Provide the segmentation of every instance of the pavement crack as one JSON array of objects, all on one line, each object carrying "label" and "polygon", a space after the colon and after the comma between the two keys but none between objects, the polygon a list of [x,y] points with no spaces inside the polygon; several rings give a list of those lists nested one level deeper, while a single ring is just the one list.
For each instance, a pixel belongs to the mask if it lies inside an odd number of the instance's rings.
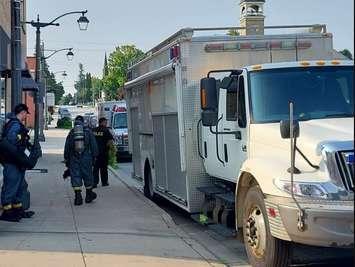
[{"label": "pavement crack", "polygon": [[74,223],[75,231],[78,241],[83,261],[85,267],[87,267],[87,265],[83,249],[79,233],[78,228],[78,226],[75,214],[73,205],[69,194],[70,194],[66,188],[67,197],[71,208],[73,221]]}]

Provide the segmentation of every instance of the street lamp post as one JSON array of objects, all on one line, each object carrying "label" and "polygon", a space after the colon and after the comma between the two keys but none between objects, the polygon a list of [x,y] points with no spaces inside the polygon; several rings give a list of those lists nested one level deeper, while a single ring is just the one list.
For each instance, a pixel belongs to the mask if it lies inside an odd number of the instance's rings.
[{"label": "street lamp post", "polygon": [[55,54],[62,51],[68,51],[66,55],[68,60],[68,61],[72,61],[74,56],[74,53],[72,52],[73,48],[64,48],[62,49],[56,50],[52,50],[46,49],[46,51],[50,51],[52,52],[51,54],[47,56],[43,56],[42,59],[44,60],[48,59],[54,55]]},{"label": "street lamp post", "polygon": [[[77,21],[79,25],[79,30],[86,30],[88,26],[89,21],[85,15],[88,11],[87,10],[83,11],[75,11],[66,13],[57,17],[48,23],[44,23],[39,21],[39,14],[36,21],[25,22],[36,28],[36,63],[35,80],[38,84],[41,81],[40,72],[41,57],[40,34],[40,29],[49,26],[59,26],[59,23],[54,23],[59,19],[65,16],[73,14],[82,14]],[[35,142],[39,142],[39,123],[40,119],[39,108],[39,104],[42,103],[43,105],[43,90],[39,90],[41,91],[35,95],[35,123],[34,138]],[[44,141],[44,136],[41,136],[41,141]],[[42,100],[40,101],[41,96]]]}]

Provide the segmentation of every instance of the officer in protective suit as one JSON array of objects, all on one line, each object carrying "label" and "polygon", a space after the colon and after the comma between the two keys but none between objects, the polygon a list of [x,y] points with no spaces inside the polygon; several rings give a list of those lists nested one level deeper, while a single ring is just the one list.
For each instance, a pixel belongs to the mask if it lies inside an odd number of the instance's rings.
[{"label": "officer in protective suit", "polygon": [[[41,154],[41,149],[39,143],[32,145],[29,142],[28,130],[26,128],[23,123],[29,113],[28,108],[25,104],[19,104],[14,108],[14,112],[9,116],[9,120],[4,126],[0,142],[0,161],[3,166],[3,184],[1,192],[1,200],[3,208],[3,212],[0,218],[2,220],[17,222],[24,218],[30,218],[35,213],[32,211],[25,211],[23,206],[24,194],[27,193],[27,183],[25,180],[25,173],[26,169],[32,169],[36,164]],[[25,153],[26,148],[30,151],[30,155],[28,157]]]},{"label": "officer in protective suit", "polygon": [[81,192],[81,188],[83,184],[83,180],[86,188],[86,192],[85,203],[90,203],[98,196],[93,191],[93,186],[94,182],[93,175],[93,168],[94,162],[98,154],[98,147],[94,136],[92,132],[89,128],[84,126],[84,118],[81,116],[77,116],[74,122],[74,128],[69,133],[66,139],[64,154],[64,158],[66,165],[69,169],[71,179],[71,183],[75,193],[74,205],[83,205],[83,200]]}]

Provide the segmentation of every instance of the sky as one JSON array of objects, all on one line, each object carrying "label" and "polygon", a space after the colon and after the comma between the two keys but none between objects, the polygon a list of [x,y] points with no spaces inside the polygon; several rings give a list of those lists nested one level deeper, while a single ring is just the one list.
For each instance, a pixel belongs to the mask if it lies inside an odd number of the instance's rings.
[{"label": "sky", "polygon": [[[239,26],[239,0],[181,0],[177,1],[161,0],[103,0],[99,1],[89,0],[63,0],[59,1],[37,0],[27,0],[27,21],[35,20],[39,13],[41,22],[47,22],[64,13],[72,11],[88,10],[87,16],[90,23],[87,31],[80,31],[76,21],[80,15],[72,15],[61,18],[59,27],[47,27],[42,29],[41,36],[46,49],[61,49],[73,46],[74,60],[69,62],[66,58],[66,52],[61,52],[48,59],[47,62],[52,72],[66,71],[68,75],[63,81],[61,74],[57,74],[57,80],[62,80],[66,92],[74,92],[74,83],[78,76],[78,64],[83,63],[85,72],[89,72],[98,77],[102,76],[103,63],[105,53],[110,54],[117,46],[125,44],[133,44],[145,52],[180,29],[186,27],[212,27]],[[318,24],[326,24],[328,32],[334,33],[334,49],[341,50],[347,47],[354,55],[354,0],[333,1],[329,0],[266,0],[264,12],[266,16],[265,25]],[[27,29],[28,55],[33,55],[35,44],[35,30],[29,25]]]}]

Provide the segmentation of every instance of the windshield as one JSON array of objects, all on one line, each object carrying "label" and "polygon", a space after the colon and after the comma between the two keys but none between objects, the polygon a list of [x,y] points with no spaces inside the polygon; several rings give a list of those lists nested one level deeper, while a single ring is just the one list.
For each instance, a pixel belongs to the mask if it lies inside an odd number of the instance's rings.
[{"label": "windshield", "polygon": [[252,121],[255,123],[272,122],[276,122],[289,118],[289,101],[294,101],[294,113],[295,119],[302,120],[342,117],[348,117],[353,116],[353,107],[354,103],[353,94],[353,66],[347,66],[345,67],[324,67],[300,68],[276,69],[250,73],[250,89]]},{"label": "windshield", "polygon": [[116,129],[123,129],[127,128],[127,113],[115,113],[113,119],[113,128]]}]

